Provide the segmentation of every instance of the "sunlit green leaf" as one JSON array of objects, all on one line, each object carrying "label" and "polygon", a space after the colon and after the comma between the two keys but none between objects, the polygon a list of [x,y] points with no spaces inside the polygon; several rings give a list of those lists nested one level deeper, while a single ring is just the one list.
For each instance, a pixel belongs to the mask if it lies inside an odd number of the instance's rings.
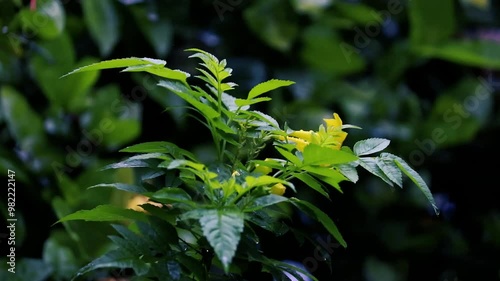
[{"label": "sunlit green leaf", "polygon": [[[153,65],[164,66],[167,62],[163,60],[146,58],[130,57],[131,58],[126,58],[106,60],[83,66],[72,71],[62,76],[63,77],[76,73],[87,71],[94,71],[106,69],[119,68],[124,68],[133,66],[144,65]],[[96,1],[92,0],[90,1]]]},{"label": "sunlit green leaf", "polygon": [[296,82],[286,80],[272,79],[265,82],[258,84],[252,88],[248,94],[248,95],[247,99],[250,100],[255,98],[263,94],[281,87],[284,87],[289,86],[295,83]]},{"label": "sunlit green leaf", "polygon": [[304,162],[305,165],[332,165],[352,162],[357,160],[358,158],[357,156],[347,152],[340,150],[336,150],[328,147],[324,147],[314,144],[310,144],[305,147],[303,152]]}]

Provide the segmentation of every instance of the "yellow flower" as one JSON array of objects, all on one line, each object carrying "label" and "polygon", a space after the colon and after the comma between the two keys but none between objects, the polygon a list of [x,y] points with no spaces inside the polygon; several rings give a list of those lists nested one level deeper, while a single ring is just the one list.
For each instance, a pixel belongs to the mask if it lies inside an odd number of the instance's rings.
[{"label": "yellow flower", "polygon": [[328,129],[332,128],[333,129],[340,129],[341,131],[343,123],[341,119],[337,113],[334,113],[333,116],[335,118],[331,119],[322,119],[324,120],[326,124]]},{"label": "yellow flower", "polygon": [[312,131],[297,130],[290,133],[288,138],[284,138],[282,135],[277,138],[284,141],[285,139],[291,142],[295,143],[297,150],[303,152],[304,148],[311,143],[319,145],[323,147],[328,147],[334,149],[339,150],[347,136],[346,132],[342,131],[343,123],[341,119],[337,113],[334,113],[332,119],[323,119],[326,124],[326,129],[324,125],[320,125],[318,132]]},{"label": "yellow flower", "polygon": [[141,212],[145,212],[145,211],[140,205],[147,203],[158,207],[162,207],[162,204],[155,202],[149,201],[149,198],[143,195],[136,195],[127,202],[127,208],[130,209]]},{"label": "yellow flower", "polygon": [[288,140],[294,142],[296,145],[297,150],[303,152],[304,148],[310,143],[308,141],[298,138],[292,137],[288,137]]},{"label": "yellow flower", "polygon": [[274,185],[273,185],[270,190],[270,193],[273,194],[281,196],[285,193],[286,189],[286,188],[282,183],[278,183]]},{"label": "yellow flower", "polygon": [[256,172],[260,173],[264,175],[266,175],[272,172],[272,168],[270,167],[257,164],[254,170],[254,172]]},{"label": "yellow flower", "polygon": [[298,138],[308,142],[312,142],[313,140],[313,136],[315,133],[315,132],[311,130],[310,131],[298,130],[300,131],[295,131],[291,133],[290,132],[290,136]]}]

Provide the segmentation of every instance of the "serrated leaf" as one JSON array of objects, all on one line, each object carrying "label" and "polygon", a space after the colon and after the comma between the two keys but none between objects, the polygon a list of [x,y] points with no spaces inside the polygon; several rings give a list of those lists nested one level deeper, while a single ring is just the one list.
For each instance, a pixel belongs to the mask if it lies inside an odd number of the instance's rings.
[{"label": "serrated leaf", "polygon": [[148,239],[138,235],[139,234],[135,233],[128,228],[122,225],[116,224],[111,225],[121,237],[118,237],[125,243],[125,247],[119,247],[124,248],[135,254],[140,255],[144,254],[145,255],[151,255],[151,250],[153,246]]},{"label": "serrated leaf", "polygon": [[168,188],[163,188],[155,192],[148,196],[155,200],[165,204],[176,203],[185,203],[189,205],[196,206],[196,205],[194,201],[193,202],[191,197],[187,192],[180,188],[172,187],[166,187]]},{"label": "serrated leaf", "polygon": [[244,209],[244,212],[253,212],[272,205],[283,202],[288,201],[288,198],[286,197],[273,194],[269,194],[271,195],[266,195],[258,198],[255,200]]},{"label": "serrated leaf", "polygon": [[127,209],[120,207],[112,205],[101,205],[89,210],[80,210],[71,214],[65,216],[57,221],[56,223],[67,221],[75,220],[96,221],[111,221],[134,220],[139,220],[143,221],[147,220],[147,215],[141,212],[138,212],[131,209]]},{"label": "serrated leaf", "polygon": [[260,95],[278,88],[291,85],[295,83],[295,82],[287,80],[284,80],[272,79],[265,82],[260,83],[253,87],[250,91],[247,98],[249,100],[253,99]]},{"label": "serrated leaf", "polygon": [[295,278],[295,280],[300,281],[317,281],[319,280],[315,277],[305,269],[301,268],[289,263],[280,261],[272,260],[272,265],[280,269],[281,270],[281,274],[286,276],[285,278],[289,279],[291,277]]},{"label": "serrated leaf", "polygon": [[234,256],[244,227],[244,214],[236,210],[209,210],[199,219],[204,235],[212,247],[216,255],[223,265],[225,272],[227,272]]},{"label": "serrated leaf", "polygon": [[262,120],[276,129],[280,129],[279,123],[272,117],[259,111],[249,111],[247,113],[253,116],[255,116],[259,119]]},{"label": "serrated leaf", "polygon": [[336,166],[340,172],[342,174],[348,179],[352,182],[355,183],[359,180],[359,176],[357,172],[356,167],[350,164],[343,164]]},{"label": "serrated leaf", "polygon": [[402,175],[401,171],[393,160],[382,157],[376,157],[375,161],[377,165],[382,171],[391,181],[395,183],[400,187],[402,188]]},{"label": "serrated leaf", "polygon": [[354,153],[359,156],[366,155],[378,152],[384,150],[390,144],[390,140],[381,138],[371,138],[366,140],[358,141],[353,147]]},{"label": "serrated leaf", "polygon": [[88,189],[104,187],[109,188],[114,188],[120,190],[138,194],[143,194],[147,192],[148,192],[148,190],[141,186],[128,184],[120,183],[102,183],[104,184],[99,184],[92,186],[88,187]]},{"label": "serrated leaf", "polygon": [[188,73],[183,71],[170,69],[161,65],[155,64],[141,64],[143,65],[130,66],[122,70],[122,72],[142,72],[142,71],[150,73],[160,77],[169,79],[176,80],[183,82],[187,87],[186,79],[191,75]]},{"label": "serrated leaf", "polygon": [[240,106],[236,104],[236,101],[237,99],[231,95],[228,94],[223,92],[221,96],[221,99],[223,103],[227,108],[230,112],[234,112],[239,109],[244,110],[248,110],[249,108],[249,106]]},{"label": "serrated leaf", "polygon": [[150,65],[152,64],[162,66],[166,65],[166,61],[162,60],[146,58],[130,57],[131,58],[126,58],[107,60],[95,63],[78,68],[62,76],[61,78],[76,73],[86,71],[93,71],[106,69],[119,68],[124,68],[132,66],[143,65]]},{"label": "serrated leaf", "polygon": [[359,165],[365,169],[369,172],[376,176],[377,176],[392,187],[393,187],[393,183],[384,173],[379,167],[376,162],[376,159],[372,157],[363,157],[358,160]]},{"label": "serrated leaf", "polygon": [[130,253],[120,249],[116,249],[118,250],[113,250],[94,260],[85,266],[80,269],[75,278],[71,279],[73,280],[77,277],[89,272],[102,268],[108,268],[133,269],[136,274],[140,276],[145,274],[149,271],[150,265],[144,261],[140,260],[140,258],[134,253]]},{"label": "serrated leaf", "polygon": [[202,264],[196,259],[187,255],[178,255],[177,257],[176,255],[176,260],[186,268],[189,272],[193,274],[196,278],[195,280],[206,280],[206,271]]},{"label": "serrated leaf", "polygon": [[307,215],[311,217],[322,224],[328,231],[343,247],[347,247],[347,244],[343,238],[337,227],[333,221],[329,216],[312,204],[306,201],[303,201],[296,198],[291,198],[290,200],[293,204]]},{"label": "serrated leaf", "polygon": [[421,191],[433,207],[436,214],[439,215],[440,212],[438,208],[431,192],[429,188],[425,182],[420,175],[401,158],[392,154],[386,153],[384,156],[392,158],[401,171],[413,181]]},{"label": "serrated leaf", "polygon": [[194,160],[197,158],[192,153],[186,150],[179,148],[177,145],[170,142],[160,141],[154,141],[152,142],[148,142],[137,144],[121,149],[120,152],[137,153],[167,153],[177,158],[181,158],[184,156],[186,156],[192,160]]},{"label": "serrated leaf", "polygon": [[158,86],[166,88],[183,99],[190,104],[208,119],[215,119],[221,115],[213,108],[209,105],[202,102],[197,99],[190,94],[188,89],[182,84],[178,82],[162,80],[158,84]]},{"label": "serrated leaf", "polygon": [[261,98],[247,99],[236,99],[235,103],[240,107],[252,105],[258,103],[272,100],[271,98],[267,97],[259,97]]}]

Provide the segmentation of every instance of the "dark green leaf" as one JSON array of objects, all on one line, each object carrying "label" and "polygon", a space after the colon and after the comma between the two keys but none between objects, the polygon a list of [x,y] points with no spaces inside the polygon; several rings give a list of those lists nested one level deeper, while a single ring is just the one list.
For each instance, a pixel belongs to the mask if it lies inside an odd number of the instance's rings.
[{"label": "dark green leaf", "polygon": [[187,192],[180,188],[172,187],[167,187],[161,189],[150,195],[151,198],[159,202],[167,204],[176,203],[184,203],[189,205],[196,206],[195,202],[193,201],[191,197]]},{"label": "dark green leaf", "polygon": [[162,87],[166,88],[182,98],[187,102],[193,106],[202,114],[208,119],[213,119],[219,117],[220,115],[216,110],[209,105],[206,104],[193,97],[193,95],[189,94],[189,89],[179,82],[162,80],[158,85]]},{"label": "dark green leaf", "polygon": [[135,274],[140,276],[145,274],[150,270],[150,265],[144,261],[139,258],[135,253],[130,253],[121,249],[116,249],[118,250],[113,250],[94,260],[85,266],[80,269],[77,275],[73,280],[77,277],[86,273],[96,270],[96,269],[107,268],[134,269]]},{"label": "dark green leaf", "polygon": [[62,222],[74,220],[97,221],[116,221],[139,220],[143,221],[147,220],[147,215],[141,212],[138,212],[131,209],[124,209],[124,208],[112,205],[99,205],[93,209],[87,210],[80,210],[74,213],[65,216],[57,221],[57,223]]},{"label": "dark green leaf", "polygon": [[279,196],[274,194],[269,194],[271,195],[262,196],[255,200],[250,204],[242,211],[247,212],[251,212],[256,211],[269,206],[279,203],[288,201],[288,198],[283,196]]},{"label": "dark green leaf", "polygon": [[318,192],[322,195],[329,199],[330,198],[329,194],[325,191],[321,184],[315,178],[310,175],[306,173],[298,173],[293,176],[299,179],[305,183],[311,188]]},{"label": "dark green leaf", "polygon": [[[167,62],[163,60],[146,58],[130,57],[131,58],[126,58],[107,60],[80,67],[62,76],[63,77],[76,73],[87,71],[94,71],[106,69],[119,68],[124,68],[132,66],[143,65],[151,65],[151,64],[155,65],[164,66]],[[90,1],[96,1],[92,0]]]},{"label": "dark green leaf", "polygon": [[137,194],[143,194],[148,192],[148,190],[141,186],[128,184],[120,183],[112,183],[108,184],[102,183],[104,184],[100,184],[89,187],[89,189],[93,188],[97,188],[104,187],[113,188]]},{"label": "dark green leaf", "polygon": [[[456,12],[455,1],[451,0],[442,0],[438,2],[428,1],[409,1],[410,5],[408,9],[410,22],[410,36],[411,42],[414,46],[423,45],[437,45],[447,41],[451,36],[455,34],[457,25],[456,20]],[[402,6],[400,10],[404,10]]]},{"label": "dark green leaf", "polygon": [[236,210],[208,210],[199,220],[203,230],[204,235],[212,247],[215,253],[221,262],[226,272],[227,272],[234,256],[244,227],[244,214]]},{"label": "dark green leaf", "polygon": [[293,204],[307,215],[321,223],[328,231],[343,247],[347,247],[347,245],[334,222],[330,218],[329,216],[312,204],[306,201],[303,201],[296,198],[291,198],[290,201]]},{"label": "dark green leaf", "polygon": [[172,24],[167,18],[163,17],[152,19],[148,18],[148,13],[150,13],[146,7],[141,5],[135,5],[131,6],[131,10],[140,29],[154,49],[157,56],[161,57],[165,57],[169,52],[172,46],[173,34],[174,29]]},{"label": "dark green leaf", "polygon": [[42,39],[52,39],[60,35],[64,31],[66,20],[64,7],[62,5],[60,1],[52,0],[47,0],[45,1],[39,1],[37,9],[33,10],[24,9],[20,11],[18,15],[24,28],[28,29]]},{"label": "dark green leaf", "polygon": [[439,210],[434,199],[432,194],[429,188],[426,183],[418,173],[411,167],[401,158],[397,156],[388,153],[384,153],[384,155],[380,155],[388,158],[393,159],[396,164],[402,172],[406,175],[414,182],[424,195],[432,206],[436,214],[439,215]]},{"label": "dark green leaf", "polygon": [[481,40],[463,40],[461,41],[453,40],[434,46],[422,46],[414,49],[418,54],[425,57],[441,59],[453,62],[459,64],[473,67],[477,67],[493,69],[500,69],[500,58],[499,43],[495,41]]},{"label": "dark green leaf", "polygon": [[[251,30],[263,41],[273,48],[283,52],[290,50],[298,34],[299,28],[299,23],[295,13],[290,9],[286,9],[289,7],[286,1],[267,0],[265,1],[256,1],[252,2],[252,5],[244,10],[244,19]],[[261,15],[269,15],[265,17]]]},{"label": "dark green leaf", "polygon": [[100,54],[104,57],[108,56],[114,48],[120,37],[120,22],[119,16],[114,5],[114,1],[110,0],[86,0],[80,2],[82,6],[83,14],[86,25],[87,26],[92,37],[99,47]]}]

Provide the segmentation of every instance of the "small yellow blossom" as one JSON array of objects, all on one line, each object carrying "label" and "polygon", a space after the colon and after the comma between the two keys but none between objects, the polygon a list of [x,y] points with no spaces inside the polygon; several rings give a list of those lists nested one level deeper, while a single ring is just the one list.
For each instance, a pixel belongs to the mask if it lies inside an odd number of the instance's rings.
[{"label": "small yellow blossom", "polygon": [[278,184],[273,185],[270,190],[270,193],[273,194],[282,196],[285,192],[286,191],[286,187],[281,183],[276,183]]},{"label": "small yellow blossom", "polygon": [[308,142],[312,142],[313,140],[313,136],[315,133],[315,132],[311,130],[310,131],[298,130],[300,131],[295,131],[290,134],[290,136],[298,138],[304,140]]},{"label": "small yellow blossom", "polygon": [[337,113],[334,113],[333,116],[335,118],[331,119],[323,119],[325,122],[328,128],[332,128],[337,129],[335,128],[341,129],[343,124],[341,119]]},{"label": "small yellow blossom", "polygon": [[141,212],[145,212],[145,211],[140,205],[147,203],[158,207],[162,207],[162,204],[155,202],[153,202],[149,201],[149,198],[143,195],[136,195],[127,202],[127,208],[130,209]]},{"label": "small yellow blossom", "polygon": [[272,168],[267,166],[257,164],[254,170],[254,172],[260,173],[264,175],[266,175],[272,172]]},{"label": "small yellow blossom", "polygon": [[318,132],[312,131],[313,130],[307,131],[301,130],[293,131],[287,138],[280,136],[277,138],[283,141],[286,139],[291,142],[295,143],[297,150],[303,152],[304,148],[311,143],[319,145],[323,147],[327,147],[338,150],[341,148],[343,143],[347,136],[346,132],[342,131],[343,124],[341,119],[337,113],[334,113],[332,119],[323,119],[326,124],[326,129],[324,125],[320,125]]}]

